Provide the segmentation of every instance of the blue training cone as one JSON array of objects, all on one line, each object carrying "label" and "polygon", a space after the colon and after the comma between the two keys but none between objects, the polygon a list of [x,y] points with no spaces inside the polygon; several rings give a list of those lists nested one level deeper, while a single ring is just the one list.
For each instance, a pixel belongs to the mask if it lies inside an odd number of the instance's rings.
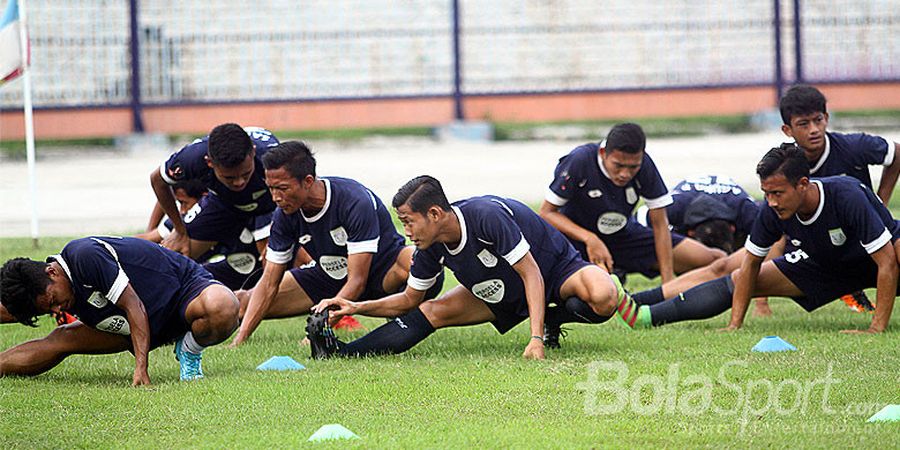
[{"label": "blue training cone", "polygon": [[289,356],[274,356],[269,359],[258,366],[257,365],[257,370],[266,371],[272,370],[276,371],[297,370],[305,369],[305,366],[299,363]]},{"label": "blue training cone", "polygon": [[360,437],[340,424],[327,424],[319,428],[314,434],[310,436],[308,440],[313,442],[330,440],[351,439],[360,439]]},{"label": "blue training cone", "polygon": [[868,419],[867,422],[900,422],[900,405],[888,405]]},{"label": "blue training cone", "polygon": [[796,351],[797,348],[777,336],[765,336],[750,350],[756,352],[773,352],[792,351]]}]

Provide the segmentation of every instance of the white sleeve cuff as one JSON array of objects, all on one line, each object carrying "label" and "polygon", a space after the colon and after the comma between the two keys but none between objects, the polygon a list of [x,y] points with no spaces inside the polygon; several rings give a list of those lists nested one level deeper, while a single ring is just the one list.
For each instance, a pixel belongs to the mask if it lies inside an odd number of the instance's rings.
[{"label": "white sleeve cuff", "polygon": [[527,254],[530,249],[530,245],[529,244],[523,235],[520,240],[516,247],[507,254],[502,257],[512,266],[520,260]]},{"label": "white sleeve cuff", "polygon": [[668,193],[664,194],[664,195],[654,199],[646,199],[645,197],[645,202],[649,209],[657,209],[665,207],[672,204],[674,202],[672,196]]},{"label": "white sleeve cuff", "polygon": [[263,240],[269,238],[271,230],[271,222],[263,227],[253,231],[252,234],[254,241],[258,241]]},{"label": "white sleeve cuff", "polygon": [[545,200],[550,203],[554,205],[559,207],[563,206],[567,204],[569,200],[559,196],[554,192],[550,189],[548,189],[545,195]]},{"label": "white sleeve cuff", "polygon": [[177,181],[169,177],[167,173],[166,166],[166,162],[169,160],[167,159],[161,163],[159,171],[162,178],[167,184],[172,185],[176,184],[178,182]]},{"label": "white sleeve cuff", "polygon": [[106,298],[113,303],[117,303],[118,300],[122,293],[123,293],[129,282],[129,278],[125,273],[120,266],[118,274],[109,291],[106,295]]},{"label": "white sleeve cuff", "polygon": [[168,237],[171,233],[171,230],[165,225],[165,221],[166,217],[164,217],[162,221],[160,223],[157,228],[157,231],[161,238],[164,239]]},{"label": "white sleeve cuff", "polygon": [[649,207],[646,205],[642,205],[637,209],[635,213],[635,217],[638,223],[646,227],[650,227],[648,217]]},{"label": "white sleeve cuff", "polygon": [[410,275],[407,282],[408,286],[416,290],[422,291],[426,291],[435,284],[439,274],[432,278],[423,280]]},{"label": "white sleeve cuff", "polygon": [[865,243],[861,243],[864,248],[868,254],[872,254],[876,252],[891,241],[892,235],[886,227],[884,231],[880,236],[870,243],[866,244]]},{"label": "white sleeve cuff", "polygon": [[273,263],[278,264],[287,264],[292,259],[295,248],[292,246],[288,250],[280,251],[273,250],[271,247],[267,247],[266,256],[266,260]]},{"label": "white sleeve cuff", "polygon": [[882,165],[887,166],[891,165],[894,161],[895,155],[895,144],[891,141],[882,137],[886,141],[887,149],[884,161],[883,161]]},{"label": "white sleeve cuff", "polygon": [[766,247],[761,247],[753,243],[749,238],[746,240],[745,247],[748,252],[758,257],[763,258],[767,256],[772,246]]},{"label": "white sleeve cuff", "polygon": [[371,240],[359,242],[347,242],[347,251],[348,255],[362,253],[377,253],[378,246],[380,237]]}]

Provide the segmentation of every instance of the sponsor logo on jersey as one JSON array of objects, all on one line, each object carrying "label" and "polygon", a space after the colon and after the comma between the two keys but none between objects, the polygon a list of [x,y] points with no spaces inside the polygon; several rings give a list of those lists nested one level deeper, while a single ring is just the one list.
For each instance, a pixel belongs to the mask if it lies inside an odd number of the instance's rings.
[{"label": "sponsor logo on jersey", "polygon": [[109,303],[108,299],[99,292],[93,292],[91,296],[87,300],[88,303],[97,308],[103,308]]},{"label": "sponsor logo on jersey", "polygon": [[264,190],[257,191],[252,193],[251,196],[252,199],[255,200],[259,199],[262,196],[267,192],[267,189],[262,189]]},{"label": "sponsor logo on jersey", "polygon": [[327,275],[336,280],[340,280],[346,278],[347,274],[348,262],[347,258],[342,256],[324,255],[319,258],[319,265]]},{"label": "sponsor logo on jersey", "polygon": [[348,238],[346,230],[342,227],[338,227],[330,231],[331,236],[335,244],[339,246],[346,246],[347,240]]},{"label": "sponsor logo on jersey", "polygon": [[98,330],[110,333],[124,335],[130,335],[130,327],[125,317],[119,315],[115,315],[106,318],[98,323],[95,327]]},{"label": "sponsor logo on jersey", "polygon": [[175,164],[170,168],[167,171],[169,178],[177,181],[184,177],[184,173],[183,169],[179,164]]},{"label": "sponsor logo on jersey", "polygon": [[237,272],[243,275],[248,275],[254,270],[256,263],[256,258],[250,253],[235,253],[227,256],[226,259],[227,263]]},{"label": "sponsor logo on jersey", "polygon": [[625,190],[626,200],[629,204],[634,204],[638,201],[638,197],[634,188],[633,187],[629,187]]},{"label": "sponsor logo on jersey", "polygon": [[491,268],[496,266],[498,261],[497,257],[490,253],[487,249],[483,249],[477,256],[479,259],[486,267]]},{"label": "sponsor logo on jersey", "polygon": [[298,239],[298,243],[302,245],[304,245],[310,242],[312,238],[311,235],[307,234],[305,234]]},{"label": "sponsor logo on jersey", "polygon": [[484,281],[474,285],[471,290],[476,297],[488,303],[497,303],[502,300],[505,292],[505,286],[502,280],[498,279],[493,279]]},{"label": "sponsor logo on jersey", "polygon": [[251,212],[257,209],[258,205],[256,202],[244,205],[235,205],[235,208],[245,212]]},{"label": "sponsor logo on jersey", "polygon": [[593,198],[598,198],[602,196],[602,192],[598,189],[588,190],[588,197]]},{"label": "sponsor logo on jersey", "polygon": [[838,246],[842,246],[846,242],[847,238],[842,229],[839,228],[829,230],[829,236],[831,241],[833,245]]},{"label": "sponsor logo on jersey", "polygon": [[242,243],[246,244],[250,244],[254,242],[254,237],[251,231],[246,228],[244,228],[241,233],[239,237],[239,239]]},{"label": "sponsor logo on jersey", "polygon": [[792,245],[796,247],[800,247],[801,245],[801,241],[797,239],[791,239],[790,241]]},{"label": "sponsor logo on jersey", "polygon": [[602,215],[601,215],[597,222],[597,229],[603,234],[610,235],[624,228],[627,222],[627,217],[624,215],[617,212],[608,212]]}]

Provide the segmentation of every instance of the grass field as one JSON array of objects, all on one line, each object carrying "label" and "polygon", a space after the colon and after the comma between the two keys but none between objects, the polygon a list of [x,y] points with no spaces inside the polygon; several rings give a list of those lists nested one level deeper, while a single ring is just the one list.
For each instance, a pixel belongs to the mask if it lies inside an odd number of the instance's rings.
[{"label": "grass field", "polygon": [[[488,325],[440,331],[404,355],[357,360],[310,361],[307,347],[302,346],[304,318],[264,322],[251,341],[240,348],[211,347],[204,353],[205,380],[181,383],[171,346],[151,352],[150,372],[154,385],[148,389],[129,387],[134,361],[130,354],[71,357],[51,372],[32,379],[0,378],[0,448],[100,447],[155,448],[331,447],[469,447],[474,446],[539,448],[668,446],[673,447],[846,447],[897,448],[900,444],[900,423],[866,423],[867,418],[888,404],[900,403],[900,361],[895,318],[893,330],[877,336],[839,335],[841,329],[866,327],[871,316],[851,312],[838,302],[810,315],[788,300],[773,299],[773,318],[749,319],[745,329],[729,335],[715,332],[727,322],[725,317],[634,333],[611,323],[595,326],[571,326],[561,350],[549,350],[546,361],[524,361],[520,356],[529,335],[524,324],[501,337]],[[68,238],[44,238],[40,250],[31,249],[30,239],[0,239],[0,261],[19,255],[42,258],[59,250]],[[362,437],[359,441],[313,444],[305,442],[321,425],[339,422]],[[1,348],[45,335],[53,326],[46,317],[37,329],[5,324],[0,335]],[[289,355],[307,366],[306,370],[288,373],[260,373],[254,368],[273,355]],[[800,348],[797,352],[774,354],[750,353],[750,348],[765,335],[778,335]],[[630,289],[652,286],[650,280],[630,277]],[[364,318],[362,323],[373,329],[381,320]]]}]

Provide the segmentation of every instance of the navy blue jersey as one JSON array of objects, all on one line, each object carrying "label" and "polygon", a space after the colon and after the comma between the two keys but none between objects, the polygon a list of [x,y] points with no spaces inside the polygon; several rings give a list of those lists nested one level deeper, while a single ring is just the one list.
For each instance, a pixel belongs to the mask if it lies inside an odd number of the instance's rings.
[{"label": "navy blue jersey", "polygon": [[560,208],[560,212],[578,225],[603,237],[613,235],[625,229],[628,222],[634,222],[632,214],[639,197],[643,197],[649,208],[653,209],[665,207],[672,203],[672,199],[652,159],[644,152],[641,168],[634,178],[624,187],[618,187],[611,181],[602,165],[598,152],[599,144],[586,144],[578,147],[561,159],[555,170],[555,176],[545,197],[548,202]]},{"label": "navy blue jersey", "polygon": [[900,236],[900,228],[889,212],[871,190],[854,178],[843,176],[817,179],[811,181],[819,190],[820,196],[817,210],[809,220],[801,220],[796,214],[787,220],[781,220],[771,207],[762,208],[745,245],[749,252],[763,258],[784,233],[791,244],[800,249],[801,253],[793,252],[794,257],[809,257],[825,268],[837,270],[843,267],[851,267],[871,260],[870,255]]},{"label": "navy blue jersey", "polygon": [[433,285],[445,266],[453,271],[458,281],[478,298],[490,304],[502,302],[527,305],[523,282],[520,276],[512,267],[530,251],[541,271],[544,281],[546,301],[557,300],[559,288],[564,280],[559,279],[564,266],[572,260],[580,260],[575,250],[562,234],[542,219],[527,206],[515,200],[491,196],[481,196],[452,203],[452,209],[458,218],[462,233],[461,242],[453,249],[442,243],[437,243],[424,250],[417,250],[414,254],[408,285],[414,289],[424,291]]},{"label": "navy blue jersey", "polygon": [[[726,220],[735,224],[737,233],[749,235],[759,210],[759,206],[755,202],[740,186],[729,177],[720,175],[706,175],[683,180],[676,184],[671,192],[673,203],[666,208],[668,220],[674,231],[683,234],[687,234],[688,230],[705,220],[718,219]],[[687,217],[686,215],[692,202],[702,196],[710,196],[727,207],[728,217],[720,217],[716,214],[726,212],[706,211],[692,211]]]},{"label": "navy blue jersey", "polygon": [[[75,302],[70,312],[87,325],[102,331],[126,335],[130,334],[130,328],[122,310],[115,306],[129,283],[143,304],[150,322],[151,332],[155,334],[165,328],[180,308],[196,294],[196,285],[210,282],[211,276],[196,263],[184,256],[143,239],[112,237],[89,237],[71,241],[65,246],[60,254],[49,257],[48,261],[58,261],[69,279],[75,296]],[[185,323],[182,316],[179,323]]]},{"label": "navy blue jersey", "polygon": [[868,166],[873,165],[890,165],[894,159],[895,148],[893,143],[881,137],[868,135],[863,133],[845,134],[833,132],[827,132],[826,137],[826,148],[817,162],[811,162],[810,174],[814,177],[824,177],[846,175],[857,179],[871,189],[873,189]]},{"label": "navy blue jersey", "polygon": [[335,177],[322,177],[326,192],[325,206],[314,217],[306,217],[300,209],[289,216],[279,207],[274,212],[266,259],[277,264],[287,264],[294,256],[297,244],[301,245],[327,274],[337,280],[346,279],[349,254],[374,253],[369,274],[380,273],[395,262],[397,253],[405,244],[404,238],[398,234],[388,211],[379,198],[362,184],[350,179]]},{"label": "navy blue jersey", "polygon": [[194,141],[169,157],[160,167],[160,175],[170,186],[181,181],[196,179],[201,180],[211,195],[216,195],[226,204],[241,212],[251,215],[270,213],[276,208],[265,181],[265,171],[261,158],[270,148],[278,145],[279,141],[270,131],[256,127],[245,128],[255,145],[254,171],[246,187],[241,192],[234,192],[220,182],[206,162],[208,151],[208,136]]}]

